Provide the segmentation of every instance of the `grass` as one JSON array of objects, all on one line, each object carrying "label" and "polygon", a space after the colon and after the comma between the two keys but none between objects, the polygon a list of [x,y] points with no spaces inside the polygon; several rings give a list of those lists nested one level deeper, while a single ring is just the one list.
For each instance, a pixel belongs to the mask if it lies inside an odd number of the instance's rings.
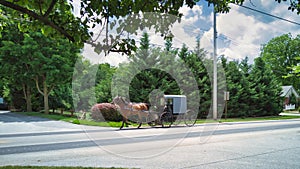
[{"label": "grass", "polygon": [[221,119],[220,122],[239,122],[243,121],[241,122],[248,121],[258,121],[273,120],[280,120],[295,119],[300,118],[300,116],[268,116],[264,117],[257,117],[241,118],[233,118]]},{"label": "grass", "polygon": [[[54,120],[59,120],[76,124],[93,126],[110,127],[114,127],[118,128],[121,126],[122,122],[98,122],[90,120],[83,120],[79,119],[76,115],[71,117],[69,112],[65,112],[65,114],[56,114],[58,113],[52,114],[46,114],[38,112],[18,112],[18,114],[21,114],[30,116],[34,116],[51,119]],[[218,122],[222,123],[223,122],[236,122],[255,121],[274,120],[278,120],[293,119],[300,118],[300,116],[268,116],[266,117],[260,117],[240,118],[230,118],[224,119],[224,118],[218,121]],[[216,122],[216,121],[208,119],[209,120],[203,119],[199,119],[195,122],[198,124],[209,123]],[[138,126],[138,124],[134,123],[130,124],[134,127]],[[143,125],[147,126],[149,125],[145,124]]]},{"label": "grass", "polygon": [[101,168],[95,167],[97,168],[93,167],[64,167],[48,166],[0,166],[0,169],[125,169],[123,168],[105,168],[99,167]]},{"label": "grass", "polygon": [[76,124],[93,126],[110,127],[120,127],[122,123],[123,122],[98,122],[90,120],[82,120],[78,118],[76,114],[74,116],[70,116],[70,114],[69,112],[65,112],[62,116],[62,114],[53,113],[49,114],[46,114],[38,112],[14,112],[16,113],[29,116],[33,116],[45,118],[53,120],[58,120],[67,122]]}]

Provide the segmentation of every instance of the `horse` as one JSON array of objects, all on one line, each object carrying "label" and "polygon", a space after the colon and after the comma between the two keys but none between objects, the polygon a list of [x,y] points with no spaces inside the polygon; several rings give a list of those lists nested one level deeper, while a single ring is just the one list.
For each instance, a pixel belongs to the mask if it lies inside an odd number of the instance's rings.
[{"label": "horse", "polygon": [[126,123],[128,119],[129,116],[137,115],[139,120],[139,124],[138,128],[140,128],[142,124],[142,119],[143,117],[148,118],[149,114],[148,109],[148,107],[146,103],[134,103],[125,101],[122,97],[118,96],[113,99],[113,103],[118,106],[123,117],[122,124],[120,128],[121,130],[124,126],[124,123]]}]

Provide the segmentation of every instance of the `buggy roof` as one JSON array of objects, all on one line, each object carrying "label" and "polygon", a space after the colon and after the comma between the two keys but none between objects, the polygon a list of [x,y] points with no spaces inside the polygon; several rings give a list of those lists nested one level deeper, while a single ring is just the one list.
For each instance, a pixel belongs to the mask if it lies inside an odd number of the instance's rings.
[{"label": "buggy roof", "polygon": [[165,98],[186,98],[186,96],[184,95],[164,95]]}]

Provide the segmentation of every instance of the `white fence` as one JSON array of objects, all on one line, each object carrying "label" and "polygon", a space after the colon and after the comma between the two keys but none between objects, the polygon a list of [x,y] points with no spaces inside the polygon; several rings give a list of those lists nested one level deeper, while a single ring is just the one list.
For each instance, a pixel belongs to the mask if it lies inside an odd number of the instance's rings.
[{"label": "white fence", "polygon": [[285,105],[285,110],[294,110],[295,108],[295,104],[292,105],[292,104],[288,105]]}]

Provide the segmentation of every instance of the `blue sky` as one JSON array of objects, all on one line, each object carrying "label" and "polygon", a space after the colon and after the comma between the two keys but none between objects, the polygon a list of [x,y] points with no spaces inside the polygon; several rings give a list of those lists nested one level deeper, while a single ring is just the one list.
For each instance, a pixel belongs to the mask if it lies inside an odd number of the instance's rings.
[{"label": "blue sky", "polygon": [[[260,54],[261,45],[266,43],[273,38],[290,32],[294,36],[300,33],[300,26],[284,21],[235,5],[231,5],[231,9],[229,13],[225,14],[217,14],[218,50],[219,55],[223,54],[230,59],[240,60],[248,56],[252,60]],[[288,3],[284,2],[280,4],[271,0],[252,0],[252,4],[248,1],[243,5],[274,15],[300,23],[300,16],[288,10]],[[208,44],[208,41],[204,38],[212,40],[212,18],[211,16],[212,8],[207,6],[206,1],[198,4],[202,10],[201,16],[206,19],[200,19],[194,22],[195,27],[198,27],[202,30],[207,30],[209,31],[204,31],[201,42],[203,47],[211,50]],[[194,9],[190,10],[185,11],[190,15]]]},{"label": "blue sky", "polygon": [[[234,5],[230,5],[231,9],[229,13],[223,14],[217,14],[217,25],[218,39],[217,43],[218,51],[217,49],[218,55],[224,55],[231,60],[240,60],[248,56],[252,62],[254,58],[259,56],[261,47],[261,45],[266,43],[273,38],[290,32],[293,36],[300,34],[300,25],[293,24],[253,11]],[[174,46],[179,48],[185,43],[191,49],[195,47],[196,37],[200,35],[201,41],[201,47],[212,53],[213,49],[213,24],[212,6],[208,8],[207,1],[202,0],[192,9],[186,6],[185,6],[180,9],[184,16],[182,18],[180,23],[175,23],[171,29],[175,36],[173,40]],[[286,1],[279,4],[273,0],[251,0],[252,4],[248,1],[244,3],[244,5],[261,11],[287,19],[300,23],[300,16],[295,13],[288,10],[288,4]],[[114,54],[105,57],[103,56],[100,57],[95,55],[90,47],[86,46],[85,49],[84,55],[95,62],[106,62],[115,65],[127,60],[126,56]],[[159,45],[163,46],[164,42],[161,37],[150,30],[146,30],[150,35],[150,42],[155,45]],[[140,32],[135,38],[139,39],[143,32]]]}]

